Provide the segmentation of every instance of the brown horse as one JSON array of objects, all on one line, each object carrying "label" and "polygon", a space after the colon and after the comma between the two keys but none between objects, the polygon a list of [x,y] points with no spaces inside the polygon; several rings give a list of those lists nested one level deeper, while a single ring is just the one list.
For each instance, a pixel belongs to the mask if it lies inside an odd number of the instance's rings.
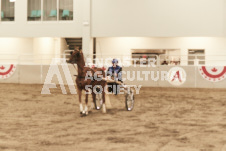
[{"label": "brown horse", "polygon": [[[92,108],[94,105],[95,100],[96,102],[96,94],[94,90],[92,89],[94,88],[97,86],[98,86],[102,88],[100,93],[102,93],[103,104],[102,109],[103,109],[103,113],[106,113],[105,98],[105,91],[106,81],[101,78],[105,78],[105,73],[103,69],[99,68],[93,68],[85,67],[85,63],[83,54],[81,50],[75,49],[71,54],[71,56],[68,62],[74,64],[76,63],[77,64],[78,74],[76,80],[77,87],[79,96],[80,109],[80,113],[84,115],[88,115],[88,94],[90,90],[92,95],[93,101]],[[81,99],[82,94],[82,90],[85,90],[86,92],[86,96],[85,100],[86,106],[85,104],[85,108],[83,111],[83,107]]]}]

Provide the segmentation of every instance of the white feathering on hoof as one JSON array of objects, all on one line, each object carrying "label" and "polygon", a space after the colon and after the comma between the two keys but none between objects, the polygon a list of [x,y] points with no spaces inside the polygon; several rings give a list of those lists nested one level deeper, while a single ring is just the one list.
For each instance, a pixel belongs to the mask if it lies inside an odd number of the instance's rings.
[{"label": "white feathering on hoof", "polygon": [[82,114],[85,115],[86,114],[85,111],[86,110],[82,111]]},{"label": "white feathering on hoof", "polygon": [[80,112],[83,112],[83,106],[81,102],[80,105]]},{"label": "white feathering on hoof", "polygon": [[91,110],[94,109],[94,105],[95,107],[94,102],[91,102],[91,107],[90,108]]},{"label": "white feathering on hoof", "polygon": [[86,104],[85,107],[85,114],[88,115],[88,108]]},{"label": "white feathering on hoof", "polygon": [[103,113],[106,113],[106,107],[105,103],[104,103],[102,108],[104,109],[102,109]]},{"label": "white feathering on hoof", "polygon": [[105,96],[105,102],[108,109],[110,108],[111,110],[112,107],[109,95],[107,93]]}]

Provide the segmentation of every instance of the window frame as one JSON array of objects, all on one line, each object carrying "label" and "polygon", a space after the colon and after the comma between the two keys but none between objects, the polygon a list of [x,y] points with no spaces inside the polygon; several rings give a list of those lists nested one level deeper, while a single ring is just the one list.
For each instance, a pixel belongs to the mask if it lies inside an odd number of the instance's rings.
[{"label": "window frame", "polygon": [[[28,20],[28,4],[27,7],[27,16],[26,14],[27,18],[27,23],[29,24],[33,24],[48,23],[70,23],[75,22],[75,16],[74,18],[75,14],[75,10],[74,12],[75,7],[74,6],[75,0],[73,0],[73,5],[72,3],[73,7],[72,5],[73,9],[73,19],[71,20],[60,20],[59,13],[59,8],[60,0],[57,0],[57,9],[56,7],[57,11],[57,20],[43,20],[44,18],[43,14],[44,8],[44,0],[41,0],[41,12],[42,12],[41,16],[41,20],[39,21]],[[27,5],[28,3],[28,1],[30,0],[27,0]]]},{"label": "window frame", "polygon": [[[15,10],[15,8],[16,4],[15,6],[16,1],[14,2],[10,2],[13,3],[14,3],[14,20],[12,21],[5,21],[1,19],[3,18],[0,18],[0,24],[14,24],[16,19]],[[0,12],[2,12],[2,0],[0,0]]]},{"label": "window frame", "polygon": [[[194,49],[188,49],[188,63],[187,61],[188,65],[195,65],[195,59],[200,59],[199,57],[203,57],[205,59],[201,59],[201,61],[200,60],[198,61],[198,65],[205,65],[206,63],[206,57],[205,52],[206,52],[204,48],[196,49],[198,48]],[[202,53],[203,56],[198,56],[198,54],[194,54],[194,56],[191,56],[193,55],[189,52],[192,51],[197,52],[195,51],[199,52],[197,51],[203,51],[203,55]],[[202,62],[204,63],[199,63]]]}]

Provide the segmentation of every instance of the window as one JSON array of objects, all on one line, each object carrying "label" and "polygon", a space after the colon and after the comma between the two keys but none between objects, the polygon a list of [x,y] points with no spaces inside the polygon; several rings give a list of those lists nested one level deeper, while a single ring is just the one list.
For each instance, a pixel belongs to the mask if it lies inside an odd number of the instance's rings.
[{"label": "window", "polygon": [[59,16],[60,20],[73,20],[73,0],[60,0],[59,7]]},{"label": "window", "polygon": [[[165,50],[155,49],[133,49],[131,50],[132,54],[132,64],[148,64],[154,61],[154,60],[157,61],[157,59],[160,54],[164,54],[165,52]],[[155,64],[157,63],[156,61]],[[148,62],[149,61],[151,62]]]},{"label": "window", "polygon": [[14,21],[14,10],[15,2],[10,0],[1,0],[1,21]]},{"label": "window", "polygon": [[44,10],[43,12],[44,16],[43,20],[47,21],[50,20],[57,20],[57,0],[44,0],[43,2],[43,6]]},{"label": "window", "polygon": [[[205,50],[203,49],[189,49],[188,52],[188,65],[195,65],[195,64],[201,65],[205,65]],[[195,62],[195,60],[197,60],[196,64]]]},{"label": "window", "polygon": [[67,20],[73,20],[73,0],[28,0],[28,13],[27,11],[28,17],[28,21],[48,21]]},{"label": "window", "polygon": [[28,17],[28,21],[40,21],[41,19],[41,14],[42,16],[41,9],[41,0],[28,0],[28,10],[27,8],[28,13],[27,11]]}]

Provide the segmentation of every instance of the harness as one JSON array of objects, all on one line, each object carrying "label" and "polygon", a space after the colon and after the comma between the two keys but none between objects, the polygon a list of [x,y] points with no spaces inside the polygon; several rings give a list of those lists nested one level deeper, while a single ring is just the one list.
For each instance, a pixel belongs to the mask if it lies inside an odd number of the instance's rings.
[{"label": "harness", "polygon": [[[78,75],[73,75],[76,76],[77,78],[82,79],[86,78],[86,76],[78,76]],[[92,71],[92,73],[94,75],[95,71],[92,68],[89,69]],[[82,70],[82,67],[80,65],[77,64],[77,66]],[[77,70],[77,73],[78,73],[78,71],[73,63],[73,66],[75,68],[75,70]],[[91,76],[92,78],[93,79],[94,76]],[[93,81],[93,80],[92,80]]]}]

